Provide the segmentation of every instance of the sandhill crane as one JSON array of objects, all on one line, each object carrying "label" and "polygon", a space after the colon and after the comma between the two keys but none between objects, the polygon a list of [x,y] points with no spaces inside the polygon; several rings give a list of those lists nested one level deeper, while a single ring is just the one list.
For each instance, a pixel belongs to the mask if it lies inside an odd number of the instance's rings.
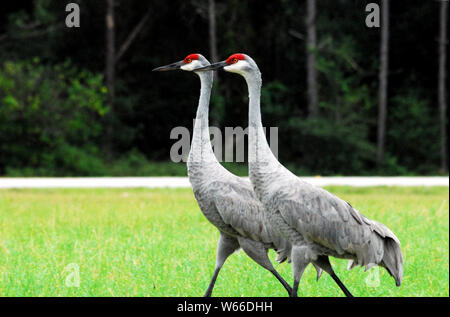
[{"label": "sandhill crane", "polygon": [[[189,179],[191,183],[195,197],[201,210],[205,216],[220,232],[216,257],[216,264],[213,276],[204,296],[211,296],[216,279],[223,264],[229,256],[240,248],[251,258],[260,265],[271,272],[291,295],[292,290],[288,283],[277,272],[270,261],[267,254],[269,248],[274,248],[277,252],[277,261],[281,263],[287,259],[291,248],[290,244],[277,233],[273,227],[266,221],[264,208],[254,194],[250,181],[232,174],[219,163],[214,154],[210,140],[208,117],[210,95],[213,82],[213,74],[208,72],[198,73],[201,83],[200,97],[195,120],[191,148],[187,162]],[[199,67],[210,65],[207,59],[200,54],[190,54],[183,60],[169,65],[156,68],[152,71],[164,71],[180,69],[187,71],[192,71]]]},{"label": "sandhill crane", "polygon": [[240,74],[246,81],[249,92],[249,176],[255,192],[268,211],[270,220],[292,245],[291,256],[293,267],[294,282],[292,295],[297,296],[299,283],[304,270],[309,263],[315,263],[332,276],[348,296],[352,296],[335,274],[327,256],[349,259],[349,270],[357,265],[365,266],[367,270],[376,264],[384,267],[394,278],[397,286],[400,286],[403,274],[403,260],[399,240],[390,229],[378,222],[368,219],[362,215],[347,202],[323,189],[311,185],[303,181],[284,167],[275,157],[269,147],[263,131],[260,110],[261,74],[254,60],[245,54],[233,54],[227,60],[196,70],[202,71],[222,68],[226,71]]}]

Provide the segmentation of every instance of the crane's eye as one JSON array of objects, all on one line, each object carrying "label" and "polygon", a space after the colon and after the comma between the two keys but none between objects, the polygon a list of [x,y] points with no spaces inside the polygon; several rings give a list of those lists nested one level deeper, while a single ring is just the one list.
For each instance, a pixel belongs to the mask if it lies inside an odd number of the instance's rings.
[{"label": "crane's eye", "polygon": [[233,58],[232,60],[232,64],[239,62],[238,61],[238,59],[237,58]]},{"label": "crane's eye", "polygon": [[189,58],[187,59],[186,60],[186,64],[190,63],[193,61]]}]

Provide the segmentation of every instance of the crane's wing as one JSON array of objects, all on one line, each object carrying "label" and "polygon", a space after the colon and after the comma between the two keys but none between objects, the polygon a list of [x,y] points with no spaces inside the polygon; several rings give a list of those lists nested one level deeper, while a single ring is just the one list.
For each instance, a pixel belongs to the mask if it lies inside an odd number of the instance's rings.
[{"label": "crane's wing", "polygon": [[264,207],[257,199],[253,191],[249,182],[234,183],[217,181],[210,185],[217,189],[214,195],[215,205],[224,222],[229,225],[243,236],[248,237],[254,240],[269,243],[270,237],[264,222]]},{"label": "crane's wing", "polygon": [[[386,227],[382,224],[368,219],[362,215],[347,202],[324,190],[299,180],[298,182],[287,187],[282,188],[276,196],[276,206],[284,220],[301,234],[318,244],[335,251],[339,254],[350,253],[356,255],[360,264],[378,263],[383,255],[383,251],[382,238],[389,237],[399,244],[397,237]],[[374,237],[374,232],[379,237]]]}]

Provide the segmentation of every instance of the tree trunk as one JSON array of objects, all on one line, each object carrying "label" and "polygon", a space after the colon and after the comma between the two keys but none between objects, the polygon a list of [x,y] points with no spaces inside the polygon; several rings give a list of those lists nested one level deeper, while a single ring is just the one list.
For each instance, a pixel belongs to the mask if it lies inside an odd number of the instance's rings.
[{"label": "tree trunk", "polygon": [[313,117],[317,116],[318,112],[318,94],[317,81],[316,58],[315,52],[317,39],[316,38],[316,0],[307,0],[307,14],[306,19],[307,39],[306,43],[307,59],[307,86],[308,108],[308,113],[309,117]]},{"label": "tree trunk", "polygon": [[388,41],[389,35],[389,0],[381,0],[381,30],[380,53],[379,87],[379,95],[378,118],[377,145],[377,164],[380,165],[384,159],[385,143],[386,122],[387,108],[388,71],[388,57],[389,45]]},{"label": "tree trunk", "polygon": [[447,29],[448,3],[449,1],[441,0],[440,15],[440,26],[439,49],[439,61],[438,84],[438,98],[440,114],[440,147],[441,173],[448,173],[447,154],[447,140],[446,117],[447,106],[446,95],[445,86],[446,88],[446,61]]},{"label": "tree trunk", "polygon": [[[217,46],[216,27],[216,17],[215,0],[209,0],[208,12],[209,28],[210,53],[211,63],[216,62],[218,62]],[[217,72],[213,72],[216,74],[217,76]]]},{"label": "tree trunk", "polygon": [[109,116],[109,121],[107,129],[106,141],[107,153],[110,156],[112,152],[113,118],[114,120],[114,90],[115,68],[115,32],[114,9],[114,0],[107,0],[106,21],[106,70],[105,68],[106,86],[108,91],[107,100],[108,106],[110,107]]},{"label": "tree trunk", "polygon": [[[210,60],[211,63],[218,62],[217,46],[216,25],[216,6],[215,0],[208,0],[208,14],[209,36]],[[217,107],[212,107],[213,109],[211,116],[211,122],[213,126],[218,127],[220,126],[220,120],[219,116],[216,111],[213,110]],[[217,92],[218,88],[219,76],[218,72],[214,72],[213,76],[215,83],[213,89],[212,95],[214,96]],[[214,99],[212,102],[214,103]]]}]

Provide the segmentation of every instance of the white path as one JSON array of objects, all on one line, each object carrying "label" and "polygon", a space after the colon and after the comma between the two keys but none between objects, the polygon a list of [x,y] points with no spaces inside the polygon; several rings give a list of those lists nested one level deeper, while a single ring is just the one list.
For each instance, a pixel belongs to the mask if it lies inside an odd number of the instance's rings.
[{"label": "white path", "polygon": [[[0,188],[126,188],[135,187],[158,188],[176,188],[191,187],[187,177],[83,177],[43,178],[6,178],[0,177]],[[302,177],[303,180],[317,186],[328,186],[333,185],[340,186],[345,185],[358,187],[379,186],[449,186],[449,177]]]}]

